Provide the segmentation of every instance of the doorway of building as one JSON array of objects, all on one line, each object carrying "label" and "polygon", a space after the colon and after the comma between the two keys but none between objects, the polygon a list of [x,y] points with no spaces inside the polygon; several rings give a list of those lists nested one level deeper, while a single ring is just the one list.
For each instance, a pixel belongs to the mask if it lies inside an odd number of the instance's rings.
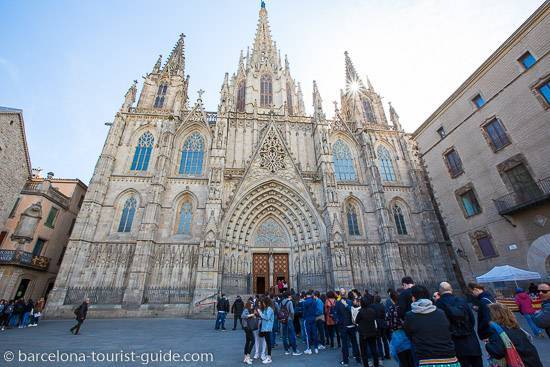
[{"label": "doorway of building", "polygon": [[[289,281],[289,262],[287,253],[282,253],[272,254],[272,265],[270,263],[270,254],[266,253],[254,253],[253,256],[252,272],[253,282],[253,292],[257,294],[263,294],[270,290],[270,287],[276,287],[279,280],[284,280]],[[270,269],[270,265],[274,268]]]},{"label": "doorway of building", "polygon": [[14,299],[16,300],[24,297],[25,294],[27,289],[30,282],[30,279],[22,279],[16,292]]}]

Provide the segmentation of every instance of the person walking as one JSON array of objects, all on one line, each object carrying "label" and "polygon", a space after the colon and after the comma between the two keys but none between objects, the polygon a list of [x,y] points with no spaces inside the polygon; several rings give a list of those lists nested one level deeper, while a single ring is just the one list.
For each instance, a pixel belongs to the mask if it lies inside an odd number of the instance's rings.
[{"label": "person walking", "polygon": [[272,363],[271,352],[271,341],[270,339],[274,321],[274,315],[273,306],[270,297],[264,297],[260,302],[260,308],[256,309],[257,315],[261,320],[260,333],[259,335],[262,343],[262,356],[265,355],[265,357],[262,362],[264,364],[268,364]]},{"label": "person walking", "polygon": [[485,290],[484,286],[476,283],[469,283],[468,287],[473,295],[477,298],[479,305],[478,304],[477,330],[478,336],[480,340],[486,340],[490,336],[492,332],[489,324],[491,320],[488,305],[492,304],[496,302],[495,298]]},{"label": "person walking", "polygon": [[252,364],[252,359],[250,356],[253,347],[255,343],[254,336],[254,331],[258,329],[258,322],[257,318],[255,314],[253,305],[251,301],[247,301],[243,308],[243,311],[240,318],[243,329],[245,333],[244,359],[243,362],[250,365]]},{"label": "person walking", "polygon": [[518,367],[541,367],[543,366],[535,346],[529,340],[526,332],[521,329],[514,315],[507,307],[497,303],[493,303],[488,305],[491,320],[489,324],[490,330],[488,341],[485,345],[488,354],[496,361],[492,361],[492,365]]},{"label": "person walking", "polygon": [[461,367],[456,355],[455,348],[450,329],[450,324],[444,312],[436,307],[430,299],[430,293],[425,287],[416,285],[411,288],[411,295],[413,302],[411,305],[411,311],[406,313],[404,324],[404,329],[408,337],[411,339],[419,365],[423,367]]},{"label": "person walking", "polygon": [[350,291],[349,299],[345,290],[341,288],[340,293],[341,299],[336,304],[337,325],[339,327],[342,345],[341,349],[342,353],[342,359],[341,364],[345,366],[349,366],[349,347],[351,343],[353,356],[358,363],[361,363],[361,359],[356,337],[356,327],[352,320],[352,314],[351,310],[354,297]]},{"label": "person walking", "polygon": [[453,287],[447,282],[441,282],[439,288],[440,299],[434,304],[440,309],[444,311],[450,324],[451,336],[453,340],[457,357],[462,367],[483,367],[482,353],[479,341],[475,332],[475,318],[473,312],[464,299],[453,295]]},{"label": "person walking", "polygon": [[336,316],[336,296],[334,291],[329,291],[327,294],[327,298],[325,302],[324,309],[326,323],[327,329],[327,340],[330,344],[331,349],[335,347],[334,342],[335,333],[336,334],[337,342],[337,347],[340,348],[341,346],[340,335],[337,327],[336,326],[336,320],[334,319]]},{"label": "person walking", "polygon": [[313,291],[309,290],[306,294],[305,298],[303,302],[303,316],[305,323],[305,329],[308,341],[308,348],[304,352],[304,354],[312,354],[311,348],[313,348],[315,353],[318,354],[318,339],[317,328],[315,322],[317,311],[317,304],[313,296]]},{"label": "person walking", "polygon": [[377,339],[379,334],[376,311],[372,306],[373,296],[364,296],[361,300],[361,307],[355,319],[355,323],[357,326],[359,334],[359,348],[362,361],[364,367],[369,367],[369,360],[368,362],[369,352],[372,357],[374,367],[379,367],[379,356],[377,344]]},{"label": "person walking", "polygon": [[540,283],[537,290],[542,301],[541,310],[534,315],[533,319],[536,325],[541,328],[545,329],[548,337],[550,338],[550,285],[546,283]]},{"label": "person walking", "polygon": [[277,317],[282,328],[282,337],[285,355],[290,355],[290,348],[292,348],[292,356],[298,356],[302,354],[297,349],[296,336],[294,326],[294,319],[295,313],[291,295],[288,291],[283,293],[283,297]]},{"label": "person walking", "polygon": [[77,324],[70,329],[70,332],[74,334],[74,335],[78,335],[82,324],[85,320],[87,316],[88,308],[90,303],[90,299],[86,298],[82,304],[77,308],[73,311],[76,317]]},{"label": "person walking", "polygon": [[531,298],[528,293],[523,290],[523,289],[518,287],[516,290],[516,294],[514,299],[519,308],[519,311],[523,316],[527,322],[532,331],[535,336],[544,337],[543,330],[541,329],[534,323],[533,318],[535,311],[533,307]]},{"label": "person walking", "polygon": [[234,316],[234,320],[233,329],[231,330],[236,330],[237,324],[238,321],[242,326],[241,320],[241,316],[244,310],[244,303],[240,295],[238,295],[235,300],[232,306],[231,307],[231,314],[232,312]]},{"label": "person walking", "polygon": [[217,316],[215,324],[215,329],[218,330],[221,328],[224,332],[226,330],[225,326],[225,322],[226,316],[229,311],[229,302],[227,298],[226,299],[225,294],[221,294],[221,297],[219,298],[218,299],[216,307],[217,307]]}]

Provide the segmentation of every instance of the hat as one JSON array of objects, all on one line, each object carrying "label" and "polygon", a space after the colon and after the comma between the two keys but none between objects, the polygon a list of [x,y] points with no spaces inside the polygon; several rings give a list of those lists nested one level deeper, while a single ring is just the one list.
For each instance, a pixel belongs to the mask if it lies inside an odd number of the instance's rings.
[{"label": "hat", "polygon": [[521,288],[519,287],[518,286],[515,290],[516,293],[521,293],[525,291]]}]

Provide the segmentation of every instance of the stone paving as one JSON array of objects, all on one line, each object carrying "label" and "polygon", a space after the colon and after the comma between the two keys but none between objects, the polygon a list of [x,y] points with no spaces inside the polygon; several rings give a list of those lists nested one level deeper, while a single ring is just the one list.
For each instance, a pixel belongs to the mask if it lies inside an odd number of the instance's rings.
[{"label": "stone paving", "polygon": [[[85,321],[79,336],[72,336],[68,330],[75,322],[69,320],[43,320],[39,327],[8,330],[0,333],[0,366],[144,366],[174,366],[178,365],[197,366],[241,366],[244,333],[240,330],[217,331],[213,329],[213,320],[164,319],[98,319]],[[339,365],[341,355],[339,350],[323,350],[317,355],[285,356],[279,340],[279,347],[273,350],[273,365],[298,367],[307,366],[326,367]],[[169,351],[181,353],[211,353],[214,362],[195,363],[191,362],[153,362],[153,354],[149,358],[150,362],[145,358],[141,360],[142,353],[157,353],[162,351],[165,360]],[[537,339],[535,342],[545,366],[550,366],[550,341]],[[33,353],[51,353],[52,362],[33,362],[37,357]],[[134,362],[122,361],[122,357],[130,358],[132,351],[136,355]],[[384,361],[384,367],[397,367],[395,361]],[[60,362],[65,358],[72,357],[73,362]],[[15,360],[7,362],[12,352]],[[50,358],[49,355],[41,354],[39,358]],[[87,361],[79,362],[75,361],[85,357]],[[349,366],[361,366],[352,361]],[[119,362],[111,362],[117,355]],[[188,359],[200,357],[188,355]],[[253,365],[263,365],[257,361]],[[125,357],[120,351],[126,352]]]}]

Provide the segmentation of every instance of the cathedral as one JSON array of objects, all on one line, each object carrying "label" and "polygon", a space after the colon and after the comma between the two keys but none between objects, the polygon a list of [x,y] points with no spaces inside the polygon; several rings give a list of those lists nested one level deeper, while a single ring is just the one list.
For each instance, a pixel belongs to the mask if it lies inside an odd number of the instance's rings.
[{"label": "cathedral", "polygon": [[284,278],[294,290],[349,288],[370,289],[384,293],[388,287],[398,287],[402,276],[410,275],[420,284],[432,286],[443,280],[455,281],[453,266],[413,142],[402,129],[396,111],[390,104],[388,121],[381,99],[368,79],[359,77],[348,52],[344,52],[342,90],[329,119],[322,106],[320,87],[313,81],[313,114],[306,114],[301,87],[291,72],[288,59],[282,57],[272,37],[265,4],[261,6],[256,34],[250,51],[240,55],[236,71],[223,79],[217,112],[206,112],[200,95],[195,102],[188,97],[189,76],[185,75],[184,35],[180,37],[165,63],[160,57],[145,78],[136,104],[137,81],[130,87],[107,135],[45,312],[51,317],[70,316],[74,305],[89,297],[96,317],[187,315],[199,314],[220,290],[227,295],[265,293]]}]

